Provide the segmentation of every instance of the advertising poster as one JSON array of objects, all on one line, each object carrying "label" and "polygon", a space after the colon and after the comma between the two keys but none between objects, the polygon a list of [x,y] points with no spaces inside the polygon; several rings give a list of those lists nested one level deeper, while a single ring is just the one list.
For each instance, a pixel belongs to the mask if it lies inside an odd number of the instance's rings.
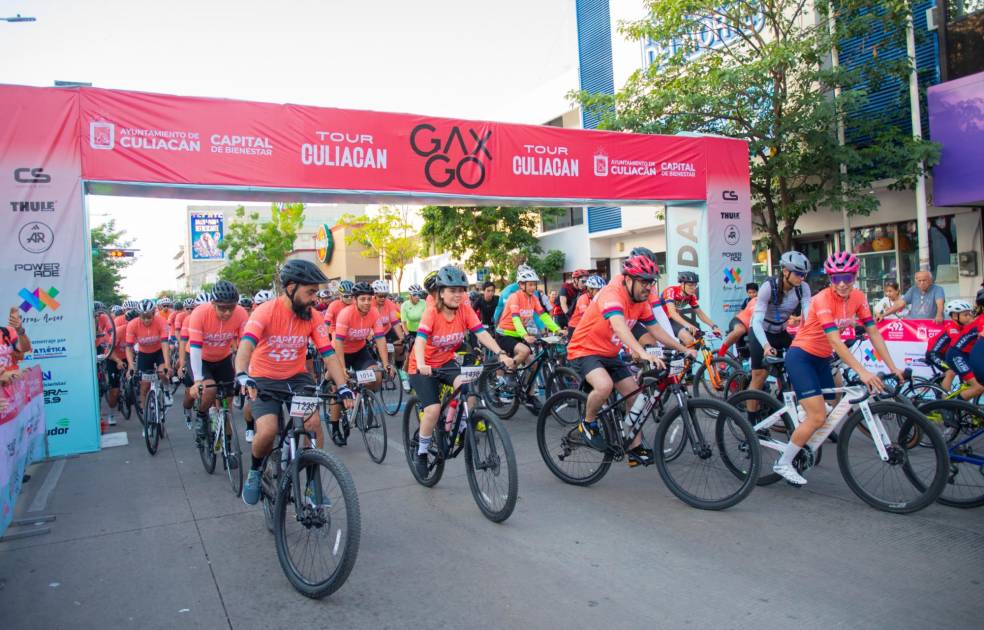
[{"label": "advertising poster", "polygon": [[223,237],[223,214],[219,212],[192,212],[190,218],[192,260],[220,260],[224,258],[224,254],[219,247]]}]

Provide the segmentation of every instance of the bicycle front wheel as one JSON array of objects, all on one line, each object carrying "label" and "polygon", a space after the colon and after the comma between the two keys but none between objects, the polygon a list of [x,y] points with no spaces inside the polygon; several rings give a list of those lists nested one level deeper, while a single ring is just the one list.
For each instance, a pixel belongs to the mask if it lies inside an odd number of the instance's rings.
[{"label": "bicycle front wheel", "polygon": [[577,391],[581,388],[581,380],[579,375],[571,368],[565,366],[561,366],[555,368],[547,379],[546,386],[546,392],[548,398],[559,392],[568,390]]},{"label": "bicycle front wheel", "polygon": [[[420,484],[426,487],[432,487],[439,482],[443,474],[445,460],[437,455],[437,446],[432,443],[428,455],[428,473],[426,477],[419,476],[416,466],[419,438],[419,430],[422,413],[418,406],[416,397],[411,395],[404,408],[402,428],[402,434],[406,459],[414,479]],[[437,437],[436,429],[432,436]]]},{"label": "bicycle front wheel", "polygon": [[146,448],[151,455],[155,455],[158,450],[160,437],[159,430],[160,426],[159,422],[158,409],[153,391],[149,391],[145,402],[143,415],[144,425],[144,436]]},{"label": "bicycle front wheel", "polygon": [[397,371],[393,377],[385,373],[381,385],[379,395],[386,413],[391,416],[395,416],[400,409],[402,402],[403,392],[402,381]]},{"label": "bicycle front wheel", "polygon": [[213,474],[216,466],[216,453],[214,447],[215,436],[211,429],[211,421],[209,417],[201,418],[197,420],[205,425],[201,432],[203,436],[200,440],[199,446],[200,457],[205,471],[209,474]]},{"label": "bicycle front wheel", "polygon": [[226,436],[225,442],[223,445],[223,451],[224,461],[228,477],[234,494],[238,496],[241,494],[244,480],[243,464],[238,432],[232,419],[232,414],[227,410],[225,415],[230,429]]},{"label": "bicycle front wheel", "polygon": [[910,406],[891,401],[871,403],[870,408],[874,422],[880,424],[889,442],[884,445],[888,458],[887,462],[881,458],[860,410],[854,411],[845,422],[838,435],[838,462],[846,483],[857,496],[876,509],[896,513],[910,513],[923,509],[939,497],[946,483],[949,463],[946,444],[939,429],[922,414]]},{"label": "bicycle front wheel", "polygon": [[[664,482],[673,494],[692,507],[708,510],[719,510],[729,508],[747,498],[755,486],[759,476],[760,456],[758,449],[749,447],[757,437],[749,422],[732,407],[720,401],[703,398],[694,398],[687,401],[685,407],[677,406],[670,410],[660,422],[655,438],[654,451],[657,467]],[[675,450],[670,436],[682,436],[686,443],[674,459],[668,460],[663,453]]]},{"label": "bicycle front wheel", "polygon": [[485,410],[475,410],[468,429],[473,432],[471,436],[466,436],[465,457],[467,476],[473,497],[484,516],[495,523],[504,522],[513,513],[518,495],[518,476],[516,458],[510,437],[500,420]]},{"label": "bicycle front wheel", "polygon": [[968,508],[984,506],[984,411],[978,406],[965,401],[949,400],[942,400],[921,405],[920,409],[931,421],[942,428],[949,450],[950,461],[946,484],[938,500],[942,504],[953,507]]},{"label": "bicycle front wheel", "polygon": [[290,583],[297,591],[310,598],[319,599],[331,594],[344,584],[355,564],[361,537],[361,516],[356,488],[349,472],[339,460],[319,449],[303,449],[294,463],[301,488],[293,488],[292,474],[283,474],[275,506],[275,536],[278,559]]},{"label": "bicycle front wheel", "polygon": [[[551,396],[544,405],[537,419],[537,442],[542,459],[552,473],[562,481],[574,485],[589,486],[603,478],[610,468],[612,459],[610,452],[595,449],[588,444],[580,430],[580,424],[585,415],[587,395],[579,391],[566,390]],[[604,423],[599,422],[599,426],[603,427]]]},{"label": "bicycle front wheel", "polygon": [[695,398],[703,397],[723,401],[730,393],[726,388],[728,379],[731,375],[743,371],[740,363],[729,356],[714,356],[709,359],[710,370],[707,364],[701,364],[694,375],[693,393]]},{"label": "bicycle front wheel", "polygon": [[369,455],[373,462],[380,464],[384,461],[387,453],[387,429],[383,406],[375,393],[367,390],[363,395],[364,399],[363,408],[358,421],[360,430]]},{"label": "bicycle front wheel", "polygon": [[123,418],[129,420],[132,414],[133,403],[131,395],[132,389],[128,383],[125,382],[121,388],[119,399],[119,407]]}]

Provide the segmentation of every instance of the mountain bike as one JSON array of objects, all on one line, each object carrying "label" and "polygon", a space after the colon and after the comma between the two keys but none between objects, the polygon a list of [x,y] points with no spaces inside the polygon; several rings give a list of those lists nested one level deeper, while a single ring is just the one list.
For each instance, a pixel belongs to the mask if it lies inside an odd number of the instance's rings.
[{"label": "mountain bike", "polygon": [[315,435],[304,427],[304,420],[317,411],[322,400],[336,400],[335,394],[322,393],[320,387],[308,386],[298,393],[288,390],[265,389],[257,393],[260,398],[282,403],[277,416],[278,434],[272,452],[263,459],[261,483],[261,501],[267,527],[274,533],[278,559],[286,576],[293,587],[307,597],[319,599],[332,594],[345,583],[355,564],[361,537],[361,517],[358,496],[350,473],[341,461],[315,445]]},{"label": "mountain bike", "polygon": [[[391,416],[395,416],[401,407],[405,388],[404,378],[397,366],[401,364],[395,361],[395,352],[397,345],[403,345],[398,341],[397,344],[387,343],[387,348],[389,359],[394,368],[393,374],[384,371],[378,396],[381,401],[386,413]],[[371,351],[374,357],[379,360],[378,354],[373,347]]]},{"label": "mountain bike", "polygon": [[539,338],[531,345],[532,357],[526,366],[518,367],[514,370],[484,371],[478,383],[478,389],[486,406],[502,420],[510,419],[518,411],[520,404],[526,404],[535,413],[539,413],[543,401],[556,392],[566,389],[577,389],[581,381],[574,370],[559,365],[559,358],[564,356],[564,340],[557,335]]},{"label": "mountain bike", "polygon": [[693,377],[693,397],[705,397],[723,401],[729,393],[726,385],[729,375],[744,373],[741,363],[729,355],[721,356],[710,346],[704,333],[698,329],[693,335],[695,340],[688,347],[695,349],[698,354],[695,363],[697,367]]},{"label": "mountain bike", "polygon": [[234,493],[238,496],[242,493],[243,479],[242,455],[238,432],[233,425],[232,415],[228,400],[235,388],[235,382],[221,382],[212,384],[201,384],[198,388],[200,400],[204,389],[216,389],[216,398],[209,412],[201,434],[197,439],[201,460],[207,473],[212,474],[216,467],[217,454],[221,453],[223,464]]},{"label": "mountain bike", "polygon": [[367,386],[376,383],[376,372],[385,372],[382,368],[377,367],[358,371],[349,370],[350,381],[349,386],[355,394],[355,403],[351,410],[342,410],[340,421],[344,423],[342,429],[348,437],[350,420],[361,433],[368,453],[372,461],[378,464],[383,462],[387,453],[387,430],[383,406],[380,402],[379,395]]},{"label": "mountain bike", "polygon": [[156,455],[161,437],[167,437],[165,426],[165,416],[167,408],[164,392],[158,371],[141,373],[140,382],[150,382],[150,387],[143,408],[142,419],[144,427],[143,433],[147,450],[152,455]]},{"label": "mountain bike", "polygon": [[[440,481],[447,461],[456,457],[464,450],[467,476],[473,498],[484,516],[494,522],[503,522],[513,513],[518,495],[518,475],[515,453],[508,433],[498,418],[485,409],[471,407],[469,403],[469,385],[479,379],[484,370],[495,370],[501,363],[490,363],[483,366],[463,366],[459,370],[464,383],[458,388],[442,387],[441,404],[439,418],[433,433],[433,440],[428,450],[428,475],[421,478],[416,469],[420,422],[424,413],[415,396],[411,396],[404,409],[402,430],[406,459],[415,480],[425,487],[433,487]],[[434,374],[456,374],[460,368],[434,368]]]}]

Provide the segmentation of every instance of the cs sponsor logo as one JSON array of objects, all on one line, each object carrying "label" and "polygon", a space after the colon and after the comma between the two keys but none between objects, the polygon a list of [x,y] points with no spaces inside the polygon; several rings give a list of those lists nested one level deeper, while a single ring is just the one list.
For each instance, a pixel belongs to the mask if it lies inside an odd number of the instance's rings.
[{"label": "cs sponsor logo", "polygon": [[90,123],[90,131],[89,144],[92,149],[101,150],[112,150],[115,146],[115,126],[113,123],[94,121]]},{"label": "cs sponsor logo", "polygon": [[729,224],[725,229],[724,234],[725,242],[730,245],[736,245],[740,240],[740,232],[737,226],[733,224]]},{"label": "cs sponsor logo", "polygon": [[738,201],[739,197],[735,190],[723,190],[722,193],[722,199],[728,201]]},{"label": "cs sponsor logo", "polygon": [[431,124],[423,123],[414,127],[410,135],[410,147],[417,155],[427,158],[424,167],[424,174],[428,182],[435,187],[444,188],[456,181],[463,187],[470,190],[478,188],[483,184],[487,176],[487,170],[484,160],[492,161],[492,155],[488,147],[492,134],[492,130],[484,130],[480,133],[468,127],[467,133],[470,138],[467,141],[460,126],[454,126],[446,135]]},{"label": "cs sponsor logo", "polygon": [[52,229],[44,223],[35,221],[25,224],[20,230],[18,234],[18,241],[21,247],[26,251],[33,254],[39,254],[45,252],[50,249],[54,239],[54,234]]},{"label": "cs sponsor logo", "polygon": [[54,427],[48,430],[47,433],[48,437],[66,435],[69,433],[71,422],[68,418],[63,418],[54,423]]},{"label": "cs sponsor logo", "polygon": [[742,280],[741,274],[742,270],[736,267],[734,268],[726,268],[723,270],[724,276],[724,285],[739,285]]},{"label": "cs sponsor logo", "polygon": [[21,289],[18,294],[23,301],[19,308],[25,313],[30,312],[32,308],[40,312],[48,308],[52,310],[56,310],[60,307],[60,303],[54,298],[61,292],[53,286],[46,292],[36,288],[32,293],[25,288]]},{"label": "cs sponsor logo", "polygon": [[55,212],[55,201],[11,201],[9,202],[12,212]]},{"label": "cs sponsor logo", "polygon": [[13,171],[14,180],[19,183],[28,184],[44,184],[51,183],[52,179],[50,175],[44,172],[43,167],[20,167]]},{"label": "cs sponsor logo", "polygon": [[31,273],[33,277],[51,278],[60,276],[60,263],[26,263],[22,264],[15,264],[13,268],[14,272],[26,272]]}]

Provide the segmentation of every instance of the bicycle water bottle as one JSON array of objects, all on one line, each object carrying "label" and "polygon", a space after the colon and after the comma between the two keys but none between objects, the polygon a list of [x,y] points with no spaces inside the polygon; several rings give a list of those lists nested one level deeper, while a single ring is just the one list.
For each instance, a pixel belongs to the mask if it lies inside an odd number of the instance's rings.
[{"label": "bicycle water bottle", "polygon": [[214,406],[209,409],[209,413],[210,429],[213,435],[217,433],[218,429],[218,410]]},{"label": "bicycle water bottle", "polygon": [[445,425],[445,432],[450,433],[456,413],[458,403],[458,399],[452,399],[449,404],[446,412]]},{"label": "bicycle water bottle", "polygon": [[627,440],[631,440],[635,437],[637,426],[641,424],[641,416],[644,409],[649,401],[648,395],[644,393],[640,393],[636,398],[631,409],[627,415],[622,427],[623,438]]}]

